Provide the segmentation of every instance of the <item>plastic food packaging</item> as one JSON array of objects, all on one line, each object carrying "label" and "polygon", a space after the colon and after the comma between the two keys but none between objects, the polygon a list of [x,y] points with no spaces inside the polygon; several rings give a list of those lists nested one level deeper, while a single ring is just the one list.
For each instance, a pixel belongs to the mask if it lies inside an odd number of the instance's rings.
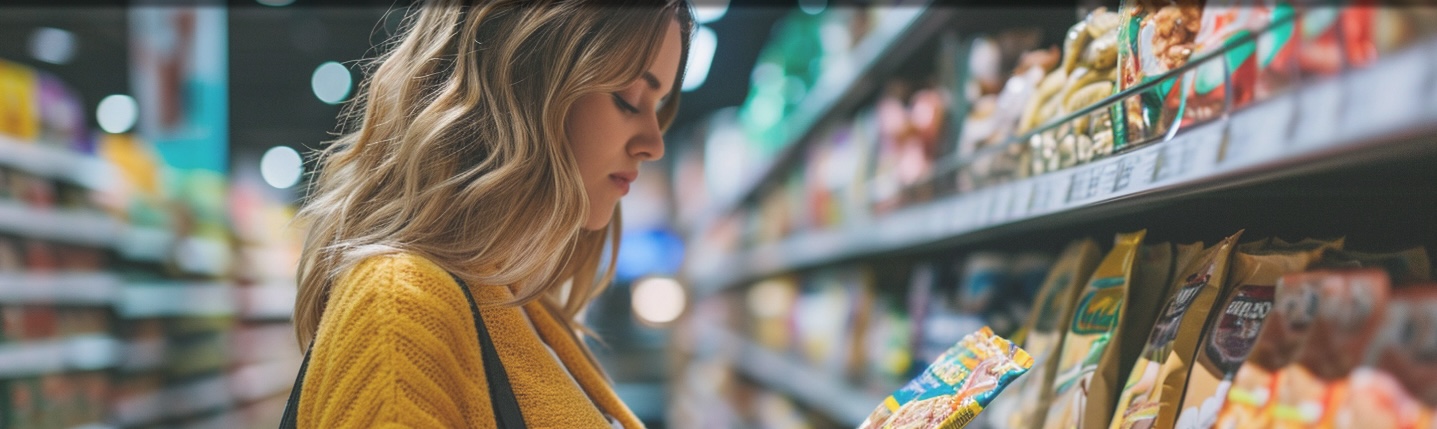
[{"label": "plastic food packaging", "polygon": [[1186,385],[1187,377],[1209,313],[1222,291],[1232,251],[1241,232],[1203,250],[1176,272],[1168,298],[1158,315],[1144,348],[1124,386],[1110,428],[1122,428],[1171,427],[1176,417],[1176,409]]},{"label": "plastic food packaging", "polygon": [[1146,229],[1132,233],[1118,234],[1114,247],[1101,262],[1084,288],[1076,305],[1062,349],[1052,388],[1053,398],[1042,427],[1047,428],[1083,427],[1093,385],[1114,382],[1118,368],[1116,364],[1104,366],[1104,362],[1115,360],[1120,347],[1113,344],[1114,338],[1122,338],[1119,330],[1129,296],[1130,284],[1134,277],[1135,263]]},{"label": "plastic food packaging", "polygon": [[1368,345],[1376,333],[1383,316],[1391,283],[1385,271],[1376,268],[1343,272],[1322,272],[1319,281],[1320,292],[1317,315],[1307,339],[1299,350],[1295,359],[1279,373],[1273,398],[1272,424],[1266,427],[1285,428],[1336,428],[1342,404],[1348,401],[1351,393],[1348,378],[1362,360]]},{"label": "plastic food packaging", "polygon": [[1118,47],[1119,91],[1159,79],[1164,79],[1161,83],[1140,93],[1138,98],[1126,99],[1114,114],[1120,115],[1115,125],[1118,150],[1127,145],[1140,144],[1166,133],[1169,127],[1182,111],[1184,100],[1183,85],[1178,77],[1164,78],[1167,73],[1186,64],[1194,52],[1196,39],[1202,22],[1203,0],[1123,0],[1119,10],[1122,22],[1119,26]]},{"label": "plastic food packaging", "polygon": [[1427,284],[1423,286],[1394,290],[1390,298],[1382,328],[1370,348],[1365,364],[1356,369],[1350,377],[1350,399],[1344,403],[1345,410],[1338,414],[1338,426],[1378,429],[1406,429],[1431,428],[1434,423],[1434,408],[1437,404],[1437,285]]},{"label": "plastic food packaging", "polygon": [[1089,238],[1069,243],[1048,273],[1034,301],[1034,306],[1025,325],[1023,347],[1033,357],[1035,362],[1028,375],[1017,380],[1012,388],[1016,394],[1003,395],[995,400],[995,409],[1000,405],[1010,405],[1013,411],[1005,416],[1000,414],[996,422],[1007,422],[997,426],[1015,428],[1028,428],[1040,423],[1051,399],[1051,387],[1058,361],[1056,357],[1062,346],[1072,315],[1074,305],[1086,281],[1098,264],[1101,254],[1096,242]]},{"label": "plastic food packaging", "polygon": [[1266,428],[1272,425],[1273,397],[1279,371],[1294,360],[1297,351],[1307,339],[1317,315],[1322,274],[1305,272],[1284,275],[1276,286],[1273,306],[1264,322],[1252,350],[1234,377],[1233,384],[1218,417],[1218,427]]},{"label": "plastic food packaging", "polygon": [[917,377],[885,399],[859,427],[865,429],[892,428],[935,429],[961,428],[971,421],[1012,381],[1026,372],[1033,364],[1032,358],[1015,344],[994,334],[987,326],[967,336],[943,354]]},{"label": "plastic food packaging", "polygon": [[1175,427],[1180,429],[1213,427],[1237,371],[1250,352],[1273,303],[1276,284],[1282,275],[1302,271],[1328,247],[1340,247],[1341,239],[1306,250],[1279,249],[1237,253],[1233,258],[1230,274],[1224,287],[1223,297],[1210,316],[1190,373]]}]

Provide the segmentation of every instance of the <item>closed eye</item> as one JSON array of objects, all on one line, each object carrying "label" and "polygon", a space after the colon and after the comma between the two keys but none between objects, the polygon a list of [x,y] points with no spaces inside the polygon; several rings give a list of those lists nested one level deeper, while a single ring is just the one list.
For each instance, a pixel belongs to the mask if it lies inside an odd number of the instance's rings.
[{"label": "closed eye", "polygon": [[619,94],[615,93],[612,96],[616,105],[621,109],[631,114],[637,114],[640,112],[639,109],[623,99]]}]

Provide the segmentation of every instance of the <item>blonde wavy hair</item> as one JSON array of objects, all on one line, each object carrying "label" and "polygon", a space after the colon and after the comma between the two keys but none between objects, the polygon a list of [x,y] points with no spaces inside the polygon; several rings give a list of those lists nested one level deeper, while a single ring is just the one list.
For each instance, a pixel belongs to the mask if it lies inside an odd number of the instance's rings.
[{"label": "blonde wavy hair", "polygon": [[[397,36],[386,43],[380,55],[363,63],[369,77],[340,117],[344,133],[317,153],[318,167],[296,221],[307,230],[298,268],[299,290],[294,313],[294,327],[302,349],[313,340],[333,284],[340,275],[367,257],[405,251],[423,256],[473,285],[510,285],[515,291],[514,301],[487,305],[519,305],[548,296],[571,328],[586,333],[578,315],[611,281],[621,233],[618,207],[606,229],[593,232],[582,228],[589,207],[577,164],[568,146],[565,124],[570,107],[585,94],[618,91],[641,76],[655,55],[672,20],[678,19],[683,49],[676,82],[681,82],[693,23],[691,7],[685,0],[629,1],[436,0],[420,2],[406,13]],[[677,111],[677,90],[657,114],[665,130]]]}]

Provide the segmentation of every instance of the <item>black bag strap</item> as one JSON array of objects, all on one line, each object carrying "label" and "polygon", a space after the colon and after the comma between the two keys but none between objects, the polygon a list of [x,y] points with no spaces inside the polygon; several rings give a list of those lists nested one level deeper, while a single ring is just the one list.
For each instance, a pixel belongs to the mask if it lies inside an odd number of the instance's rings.
[{"label": "black bag strap", "polygon": [[[496,423],[500,429],[527,429],[522,417],[522,413],[508,379],[506,371],[494,347],[481,316],[478,307],[466,282],[450,273],[463,292],[469,305],[481,347],[481,352],[489,389],[492,410],[494,411]],[[297,410],[303,382],[312,351],[313,340],[305,354],[280,423],[279,429],[297,429]]]}]

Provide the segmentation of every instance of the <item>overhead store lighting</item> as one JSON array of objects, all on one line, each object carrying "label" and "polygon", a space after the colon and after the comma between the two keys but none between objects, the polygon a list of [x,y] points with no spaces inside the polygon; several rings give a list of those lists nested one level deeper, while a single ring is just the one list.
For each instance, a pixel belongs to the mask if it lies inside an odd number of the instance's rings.
[{"label": "overhead store lighting", "polygon": [[822,12],[828,7],[828,0],[799,0],[798,3],[799,8],[805,13],[812,15],[816,15]]},{"label": "overhead store lighting", "polygon": [[338,62],[330,61],[319,65],[313,73],[311,81],[312,89],[317,98],[328,104],[337,104],[343,102],[349,95],[352,84],[352,78],[348,69]]},{"label": "overhead store lighting", "polygon": [[288,189],[298,183],[303,173],[302,159],[299,153],[291,147],[280,145],[271,148],[262,156],[260,166],[262,176],[266,183],[278,189]]},{"label": "overhead store lighting", "polygon": [[116,94],[105,97],[99,104],[96,111],[96,118],[99,125],[105,132],[116,134],[127,132],[134,126],[137,120],[138,108],[136,101],[133,97],[121,94]]},{"label": "overhead store lighting", "polygon": [[686,70],[682,87],[682,91],[692,91],[702,86],[710,69],[716,49],[717,39],[712,29],[707,26],[700,25],[696,31],[691,46],[690,54],[686,64]]},{"label": "overhead store lighting", "polygon": [[730,0],[699,0],[694,8],[695,21],[699,24],[706,24],[716,21],[724,16],[727,12]]},{"label": "overhead store lighting", "polygon": [[292,4],[295,0],[255,0],[259,3],[263,5],[275,7],[279,7],[286,6]]},{"label": "overhead store lighting", "polygon": [[645,322],[658,325],[669,323],[677,319],[683,312],[686,302],[686,296],[682,285],[672,278],[660,277],[651,277],[636,282],[631,297],[633,311],[638,318]]},{"label": "overhead store lighting", "polygon": [[29,47],[31,55],[38,60],[48,63],[60,65],[66,64],[73,58],[75,50],[75,36],[70,31],[48,27],[40,27],[32,32],[29,41]]}]

